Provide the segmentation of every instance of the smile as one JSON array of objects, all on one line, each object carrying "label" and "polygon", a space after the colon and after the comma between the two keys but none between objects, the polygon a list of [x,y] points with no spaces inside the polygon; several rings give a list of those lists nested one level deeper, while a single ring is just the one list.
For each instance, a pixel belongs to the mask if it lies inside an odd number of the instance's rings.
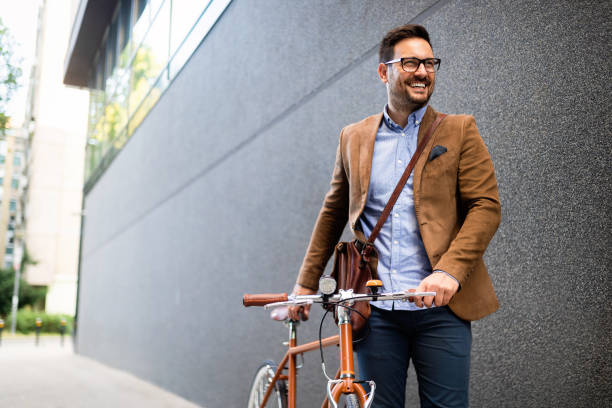
[{"label": "smile", "polygon": [[423,83],[413,83],[409,85],[410,87],[417,88],[424,88],[427,86]]}]

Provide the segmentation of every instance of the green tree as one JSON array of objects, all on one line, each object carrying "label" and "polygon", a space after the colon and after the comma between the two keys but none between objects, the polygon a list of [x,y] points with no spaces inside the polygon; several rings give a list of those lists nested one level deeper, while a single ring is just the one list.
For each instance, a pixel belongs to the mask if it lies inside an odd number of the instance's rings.
[{"label": "green tree", "polygon": [[7,105],[15,90],[19,87],[18,80],[22,73],[21,68],[15,65],[15,60],[13,54],[14,39],[0,18],[0,134],[4,134],[8,124],[9,118],[7,115]]},{"label": "green tree", "polygon": [[[21,277],[19,288],[19,299],[18,308],[29,306],[36,310],[40,310],[44,309],[44,304],[47,291],[47,287],[41,286],[33,286],[29,284]],[[8,317],[11,311],[12,297],[14,289],[15,273],[14,269],[0,269],[0,317]],[[21,275],[22,277],[24,270],[27,265],[34,265],[38,262],[32,258],[25,247],[20,267]]]},{"label": "green tree", "polygon": [[[22,308],[25,306],[29,306],[35,310],[40,310],[44,309],[44,303],[47,291],[47,287],[32,286],[23,279],[20,279],[19,296],[19,301],[18,308]],[[11,310],[12,297],[14,288],[15,276],[15,272],[11,269],[0,269],[0,316],[6,317],[10,314]]]},{"label": "green tree", "polygon": [[6,317],[10,313],[11,307],[13,288],[15,279],[15,273],[12,271],[0,269],[0,317]]}]

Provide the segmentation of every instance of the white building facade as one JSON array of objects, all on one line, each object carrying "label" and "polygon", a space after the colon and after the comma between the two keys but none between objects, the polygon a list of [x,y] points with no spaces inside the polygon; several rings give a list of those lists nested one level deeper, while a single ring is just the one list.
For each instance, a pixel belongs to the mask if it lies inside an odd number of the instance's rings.
[{"label": "white building facade", "polygon": [[83,170],[87,124],[88,92],[66,86],[62,83],[65,54],[76,7],[75,2],[44,2],[40,23],[34,79],[32,86],[32,105],[33,129],[28,167],[28,185],[26,203],[26,223],[25,238],[27,251],[35,263],[26,266],[24,277],[29,284],[47,286],[46,312],[75,314],[83,179]]}]

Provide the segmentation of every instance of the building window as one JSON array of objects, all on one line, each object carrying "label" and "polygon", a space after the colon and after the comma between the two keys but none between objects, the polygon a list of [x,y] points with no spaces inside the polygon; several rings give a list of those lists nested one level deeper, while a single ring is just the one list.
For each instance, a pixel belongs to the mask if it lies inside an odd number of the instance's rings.
[{"label": "building window", "polygon": [[147,0],[134,0],[134,5],[135,17],[134,24],[140,18],[144,10],[147,3]]},{"label": "building window", "polygon": [[13,254],[13,247],[9,246],[7,246],[5,252],[7,255],[12,254]]},{"label": "building window", "polygon": [[86,189],[94,183],[97,176],[101,174],[158,101],[162,94],[207,34],[232,0],[119,0],[111,23],[97,52],[88,82],[91,86],[86,167]]},{"label": "building window", "polygon": [[[107,35],[106,50],[106,67],[105,71],[108,74],[112,73],[116,63],[117,50],[116,40],[117,42],[117,19],[115,18],[112,23],[110,27]],[[105,85],[108,87],[113,85],[108,83]],[[107,80],[112,76],[108,75]]]},{"label": "building window", "polygon": [[17,203],[15,199],[11,199],[9,205],[9,211],[13,211],[13,212],[17,210]]},{"label": "building window", "polygon": [[19,185],[19,181],[18,178],[12,178],[12,182],[11,185],[13,189],[18,189]]},{"label": "building window", "polygon": [[[21,157],[16,155],[15,155],[13,160],[13,164],[16,166],[20,166],[21,164]],[[2,158],[2,163],[4,160],[4,158]]]},{"label": "building window", "polygon": [[130,0],[122,0],[119,7],[118,26],[117,36],[118,35],[117,43],[118,47],[117,52],[120,57],[119,65],[124,66],[125,61],[121,61],[122,56],[123,57],[122,53],[127,50],[128,40],[130,36],[131,24],[131,4]]}]

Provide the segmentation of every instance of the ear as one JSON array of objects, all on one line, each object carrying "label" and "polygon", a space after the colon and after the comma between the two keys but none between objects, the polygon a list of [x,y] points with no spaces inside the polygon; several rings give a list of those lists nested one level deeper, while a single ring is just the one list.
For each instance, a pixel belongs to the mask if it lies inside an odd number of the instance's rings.
[{"label": "ear", "polygon": [[383,83],[387,83],[388,82],[387,73],[387,65],[380,63],[377,70],[380,79]]}]

